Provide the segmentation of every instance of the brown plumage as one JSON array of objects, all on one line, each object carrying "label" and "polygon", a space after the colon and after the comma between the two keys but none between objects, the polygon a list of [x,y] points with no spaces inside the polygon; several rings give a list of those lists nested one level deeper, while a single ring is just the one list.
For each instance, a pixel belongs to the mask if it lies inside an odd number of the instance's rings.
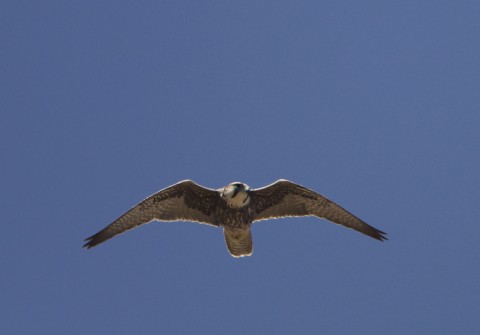
[{"label": "brown plumage", "polygon": [[358,231],[373,238],[382,241],[387,239],[385,233],[369,225],[327,198],[311,190],[287,180],[280,180],[263,188],[251,189],[246,184],[235,182],[217,190],[206,188],[197,184],[190,180],[186,180],[166,188],[145,199],[102,230],[86,239],[84,247],[91,248],[121,233],[154,220],[161,221],[194,221],[224,228],[224,234],[227,247],[233,257],[249,256],[254,252],[250,227],[253,222],[270,219],[294,216],[316,216]]}]

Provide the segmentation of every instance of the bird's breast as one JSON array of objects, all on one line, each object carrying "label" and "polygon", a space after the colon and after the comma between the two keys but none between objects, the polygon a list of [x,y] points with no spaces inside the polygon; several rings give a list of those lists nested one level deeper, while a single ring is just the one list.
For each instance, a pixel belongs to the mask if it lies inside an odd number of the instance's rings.
[{"label": "bird's breast", "polygon": [[217,219],[220,226],[227,227],[238,228],[250,225],[252,221],[252,217],[247,207],[238,209],[225,206],[225,207],[221,209],[217,215]]}]

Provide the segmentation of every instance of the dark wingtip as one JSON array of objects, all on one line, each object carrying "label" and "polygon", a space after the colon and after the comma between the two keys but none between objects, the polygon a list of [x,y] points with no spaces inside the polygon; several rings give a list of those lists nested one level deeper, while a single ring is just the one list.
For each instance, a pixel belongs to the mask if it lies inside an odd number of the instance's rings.
[{"label": "dark wingtip", "polygon": [[104,241],[105,240],[102,240],[99,233],[96,234],[91,236],[83,240],[88,243],[85,243],[82,248],[86,248],[87,250],[93,247],[94,247]]},{"label": "dark wingtip", "polygon": [[94,246],[95,246],[92,242],[92,237],[90,237],[86,239],[83,240],[87,242],[88,243],[85,243],[82,247],[82,248],[86,248],[87,250],[93,247]]},{"label": "dark wingtip", "polygon": [[384,232],[376,229],[372,234],[370,234],[371,237],[376,239],[382,242],[388,239],[386,235],[388,234]]}]

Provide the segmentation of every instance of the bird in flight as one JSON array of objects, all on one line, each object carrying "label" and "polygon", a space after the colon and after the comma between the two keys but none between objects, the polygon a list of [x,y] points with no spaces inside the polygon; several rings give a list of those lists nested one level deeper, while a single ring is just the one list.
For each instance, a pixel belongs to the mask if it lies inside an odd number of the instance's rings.
[{"label": "bird in flight", "polygon": [[85,239],[86,244],[82,247],[91,248],[119,234],[152,221],[195,221],[201,223],[223,228],[226,245],[230,253],[234,257],[250,256],[253,252],[253,247],[251,231],[251,223],[258,221],[286,217],[315,216],[355,230],[380,241],[387,240],[385,233],[369,225],[349,212],[325,197],[309,189],[285,179],[281,179],[263,188],[253,189],[241,182],[235,182],[216,190],[201,186],[190,180],[181,181],[150,196],[129,210],[99,232]]}]

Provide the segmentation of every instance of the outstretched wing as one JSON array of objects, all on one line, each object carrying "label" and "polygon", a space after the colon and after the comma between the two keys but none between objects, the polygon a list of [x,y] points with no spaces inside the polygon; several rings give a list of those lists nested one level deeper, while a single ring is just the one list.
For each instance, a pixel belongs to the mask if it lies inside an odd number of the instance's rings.
[{"label": "outstretched wing", "polygon": [[251,196],[254,205],[253,209],[254,221],[293,216],[316,216],[358,231],[375,239],[382,241],[387,239],[385,233],[369,225],[349,212],[325,197],[311,190],[287,180],[280,180],[261,189],[255,189],[251,191]]},{"label": "outstretched wing", "polygon": [[89,248],[93,247],[119,234],[136,227],[154,220],[163,221],[176,221],[183,220],[194,221],[217,226],[214,216],[214,212],[220,198],[218,191],[202,187],[190,180],[185,180],[164,189],[152,195],[135,206],[102,230],[84,240],[87,242],[84,247]]}]

